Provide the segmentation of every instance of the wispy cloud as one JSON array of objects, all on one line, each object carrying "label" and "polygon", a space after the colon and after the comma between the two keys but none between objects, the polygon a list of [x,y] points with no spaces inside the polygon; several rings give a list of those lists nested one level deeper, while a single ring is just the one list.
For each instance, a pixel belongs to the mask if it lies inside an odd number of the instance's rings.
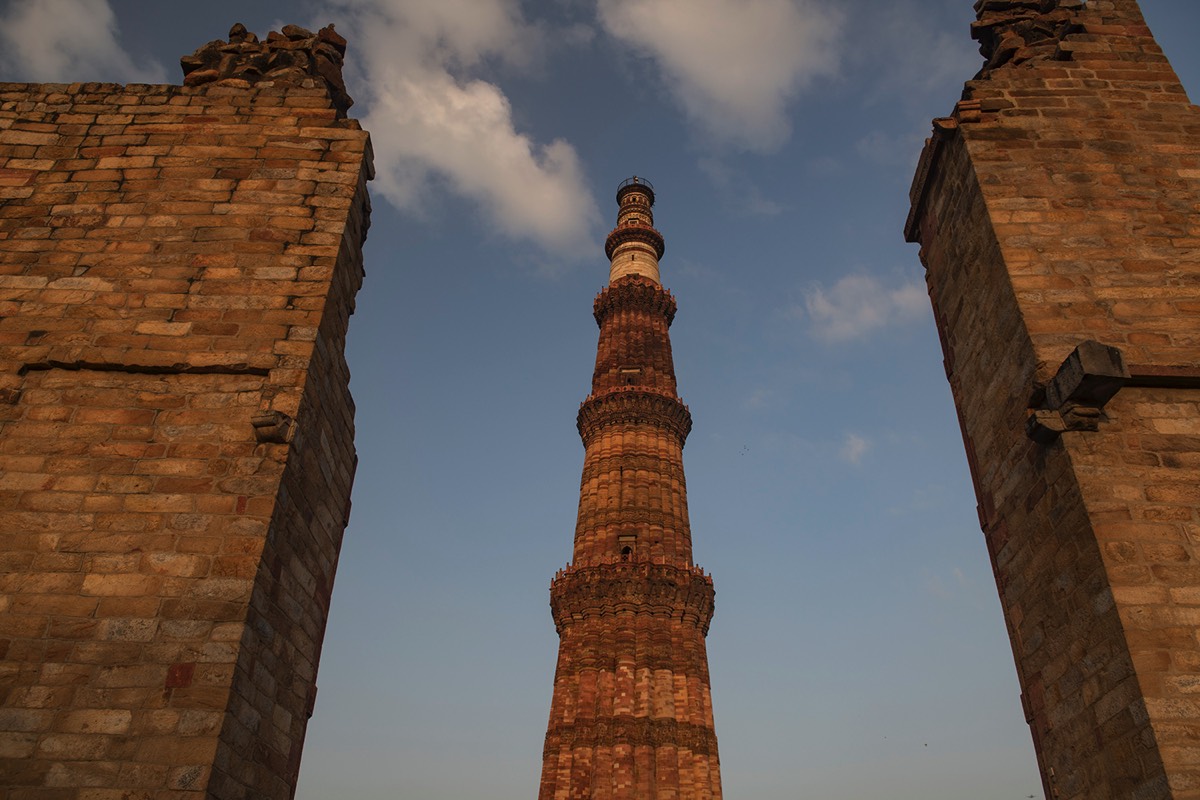
[{"label": "wispy cloud", "polygon": [[917,161],[924,143],[924,132],[895,135],[879,130],[873,130],[860,138],[855,144],[855,150],[861,157],[878,164],[886,166],[895,166],[910,170]]},{"label": "wispy cloud", "polygon": [[847,433],[844,441],[839,451],[839,456],[843,461],[856,466],[860,464],[863,457],[871,447],[871,442],[867,439],[860,435],[855,433]]},{"label": "wispy cloud", "polygon": [[955,85],[970,77],[983,63],[977,46],[958,29],[945,25],[931,24],[930,18],[938,15],[937,10],[930,9],[928,0],[895,0],[877,9],[871,9],[876,22],[862,29],[868,39],[850,54],[851,59],[872,64],[877,78],[864,98],[867,103],[888,102],[898,100],[907,104],[923,120],[929,116],[925,96],[931,92],[941,92],[947,84]]},{"label": "wispy cloud", "polygon": [[[916,514],[928,515],[929,513],[945,506],[948,494],[945,486],[941,484],[930,484],[914,491],[907,501],[889,508],[887,513],[897,516]],[[889,436],[889,441],[893,438]]]},{"label": "wispy cloud", "polygon": [[6,9],[0,12],[0,65],[6,80],[25,80],[41,82],[107,81],[125,83],[166,83],[166,72],[162,65],[151,59],[136,60],[119,45],[116,16],[106,0],[10,0]]},{"label": "wispy cloud", "polygon": [[829,176],[837,174],[843,170],[844,165],[834,157],[829,155],[825,155],[814,158],[805,165],[808,172],[814,175],[823,176]]},{"label": "wispy cloud", "polygon": [[816,77],[836,72],[843,15],[834,5],[816,0],[598,0],[599,21],[608,33],[654,60],[671,92],[700,131],[715,144],[768,152],[781,146],[790,135],[787,104]]},{"label": "wispy cloud", "polygon": [[924,585],[927,592],[941,599],[947,600],[954,598],[963,592],[973,588],[970,580],[961,568],[953,566],[948,576],[944,576],[927,568],[923,570]]},{"label": "wispy cloud", "polygon": [[841,342],[865,338],[871,334],[891,325],[914,321],[928,313],[928,298],[924,287],[916,283],[907,283],[894,288],[889,288],[870,275],[851,275],[841,279],[829,288],[815,286],[805,292],[803,306],[793,306],[792,311],[793,316],[808,317],[811,335],[828,342]]},{"label": "wispy cloud", "polygon": [[764,409],[777,403],[777,393],[772,389],[765,387],[756,387],[742,400],[742,409],[754,411]]},{"label": "wispy cloud", "polygon": [[728,201],[732,211],[741,215],[754,216],[777,216],[786,210],[786,206],[766,197],[748,176],[718,159],[705,157],[698,160],[698,166],[720,192],[721,198],[730,198],[731,194],[728,189],[736,188],[736,199]]},{"label": "wispy cloud", "polygon": [[530,241],[552,255],[568,258],[591,251],[592,232],[600,217],[575,149],[562,138],[540,144],[516,126],[510,102],[500,86],[472,74],[485,62],[521,64],[542,47],[540,31],[524,19],[517,0],[335,0],[345,13],[354,44],[352,56],[365,74],[367,112],[362,120],[375,141],[377,190],[397,207],[420,214],[432,186],[445,185],[478,205],[491,228],[507,238]]}]

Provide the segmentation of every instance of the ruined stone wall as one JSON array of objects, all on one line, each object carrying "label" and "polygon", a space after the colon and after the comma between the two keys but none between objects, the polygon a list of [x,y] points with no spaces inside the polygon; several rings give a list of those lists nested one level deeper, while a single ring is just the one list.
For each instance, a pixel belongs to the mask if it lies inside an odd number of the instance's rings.
[{"label": "ruined stone wall", "polygon": [[[368,135],[344,115],[347,99],[310,74],[344,44],[294,28],[270,49],[236,29],[230,41],[209,47],[228,56],[185,86],[0,84],[0,571],[0,794],[13,800],[61,798],[289,798],[294,788],[354,470],[353,411],[343,353],[345,331],[362,275],[361,247],[370,214],[365,185],[371,171]],[[247,73],[237,55],[254,50],[258,66]],[[277,49],[309,56],[270,59]]]},{"label": "ruined stone wall", "polygon": [[1200,110],[1192,106],[1132,0],[979,0],[975,33],[987,62],[949,118],[937,121],[914,184],[907,238],[919,242],[979,503],[980,519],[992,558],[1047,795],[1058,798],[1200,798],[1200,683],[1200,639],[1200,359]]}]

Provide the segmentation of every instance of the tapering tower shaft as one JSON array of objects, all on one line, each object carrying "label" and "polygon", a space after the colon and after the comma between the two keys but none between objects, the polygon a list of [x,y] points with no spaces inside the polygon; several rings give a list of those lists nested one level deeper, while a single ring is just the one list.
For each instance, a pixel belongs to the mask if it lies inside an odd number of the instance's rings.
[{"label": "tapering tower shaft", "polygon": [[594,313],[600,332],[591,393],[579,409],[578,428],[586,450],[572,564],[557,574],[551,586],[551,606],[560,642],[551,712],[544,750],[539,800],[651,800],[718,800],[722,797],[705,644],[714,598],[712,579],[693,565],[682,456],[692,418],[677,394],[668,330],[676,310],[675,300],[659,283],[658,262],[664,251],[663,237],[652,225],[653,187],[634,177],[618,189],[618,223],[607,239],[606,251],[611,263],[609,284],[594,301]]}]

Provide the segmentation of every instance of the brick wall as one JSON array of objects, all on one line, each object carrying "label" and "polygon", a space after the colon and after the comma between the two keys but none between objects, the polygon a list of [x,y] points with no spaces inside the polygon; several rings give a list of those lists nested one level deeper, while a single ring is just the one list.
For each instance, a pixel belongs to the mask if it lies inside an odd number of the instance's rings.
[{"label": "brick wall", "polygon": [[1196,214],[1200,188],[1200,112],[1188,99],[1132,0],[983,1],[974,30],[988,64],[968,86],[952,117],[937,121],[915,180],[907,237],[919,241],[959,417],[1047,795],[1062,798],[1200,798],[1200,696],[1195,676],[1200,660],[1200,490],[1200,370],[1200,234]]},{"label": "brick wall", "polygon": [[207,75],[188,87],[0,84],[0,521],[0,793],[7,798],[289,798],[294,788],[355,464],[344,334],[362,276],[361,246],[368,222],[369,143],[366,133],[344,115],[344,100],[321,82],[254,82]]}]

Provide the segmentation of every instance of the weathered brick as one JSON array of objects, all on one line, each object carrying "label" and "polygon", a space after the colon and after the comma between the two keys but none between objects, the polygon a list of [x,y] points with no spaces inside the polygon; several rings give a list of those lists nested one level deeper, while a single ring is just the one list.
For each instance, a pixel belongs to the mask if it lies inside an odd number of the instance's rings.
[{"label": "weathered brick", "polygon": [[84,710],[68,712],[57,720],[57,726],[59,730],[69,733],[120,734],[128,731],[132,720],[132,712],[128,710]]},{"label": "weathered brick", "polygon": [[[291,797],[355,460],[343,354],[346,322],[360,278],[367,149],[365,132],[344,116],[345,99],[333,85],[301,86],[279,74],[261,85],[151,86],[5,84],[0,120],[0,379],[17,399],[0,422],[0,510],[0,676],[0,795],[26,800],[213,797]],[[258,440],[251,419],[268,406],[287,410],[316,449]],[[250,737],[239,716],[266,720],[261,737]],[[251,605],[256,584],[272,604]],[[281,352],[299,336],[306,347]]]},{"label": "weathered brick", "polygon": [[[1200,663],[1193,589],[1200,581],[1196,535],[1189,529],[1200,507],[1197,485],[1200,449],[1194,366],[1200,354],[1195,315],[1200,287],[1189,277],[1200,250],[1192,235],[1196,191],[1177,177],[1194,166],[1200,118],[1146,27],[1134,0],[1038,4],[997,0],[975,4],[982,23],[975,29],[988,62],[949,118],[937,121],[914,182],[907,237],[919,242],[987,540],[1008,625],[1047,796],[1071,800],[1105,797],[1195,797],[1200,754],[1192,745],[1200,714],[1187,678]],[[1063,361],[1091,341],[1119,349],[1129,374],[1094,373],[1062,401],[1055,378],[1072,372]],[[1085,383],[1107,377],[1116,393],[1089,393]]]}]

